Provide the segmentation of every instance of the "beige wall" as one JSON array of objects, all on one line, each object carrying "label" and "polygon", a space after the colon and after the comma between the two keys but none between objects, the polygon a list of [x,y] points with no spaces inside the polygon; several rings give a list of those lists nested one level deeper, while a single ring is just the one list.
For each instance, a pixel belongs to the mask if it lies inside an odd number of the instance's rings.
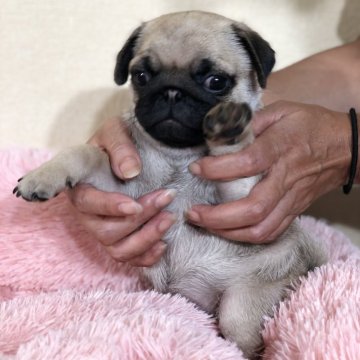
[{"label": "beige wall", "polygon": [[[167,0],[130,0],[126,1],[114,0],[0,0],[0,147],[12,145],[58,148],[84,142],[94,129],[95,123],[113,114],[119,113],[129,99],[126,90],[118,90],[113,83],[112,78],[115,56],[127,36],[140,22],[167,12],[196,9],[216,12],[247,23],[259,32],[270,42],[277,53],[277,69],[285,66],[315,52],[352,40],[360,33],[360,0],[231,0],[183,1]],[[353,206],[351,224],[360,221],[359,197],[352,197],[353,204],[349,206],[351,201],[340,196],[330,204],[320,205],[321,209],[315,209],[320,216],[324,213],[333,220],[348,218],[346,211]]]}]

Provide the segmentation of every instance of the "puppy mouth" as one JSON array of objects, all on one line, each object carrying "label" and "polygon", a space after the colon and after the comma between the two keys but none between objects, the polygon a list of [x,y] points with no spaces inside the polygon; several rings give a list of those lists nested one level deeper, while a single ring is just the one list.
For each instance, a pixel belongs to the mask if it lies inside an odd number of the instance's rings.
[{"label": "puppy mouth", "polygon": [[146,126],[146,130],[149,130],[153,128],[158,126],[165,127],[171,127],[178,128],[182,127],[187,128],[190,130],[200,130],[200,126],[196,126],[196,124],[189,123],[185,123],[173,117],[168,117],[168,118],[156,120],[150,125]]},{"label": "puppy mouth", "polygon": [[203,132],[201,127],[194,129],[194,127],[183,124],[182,122],[176,119],[172,118],[167,118],[162,120],[157,121],[149,126],[146,127],[146,131],[154,138],[167,145],[178,147],[186,147],[200,145],[204,140]]},{"label": "puppy mouth", "polygon": [[189,127],[183,124],[179,121],[172,118],[167,118],[169,119],[160,120],[156,122],[148,128],[150,129],[156,126],[173,127],[182,127],[180,126]]}]

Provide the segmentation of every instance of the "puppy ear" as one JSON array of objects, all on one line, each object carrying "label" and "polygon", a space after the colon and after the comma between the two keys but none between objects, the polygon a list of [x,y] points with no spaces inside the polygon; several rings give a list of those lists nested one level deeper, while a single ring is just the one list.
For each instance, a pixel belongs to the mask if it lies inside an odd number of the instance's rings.
[{"label": "puppy ear", "polygon": [[266,82],[267,78],[271,71],[275,63],[275,54],[274,50],[270,47],[269,43],[262,38],[259,34],[249,29],[242,28],[235,24],[233,24],[232,27],[240,44],[246,49],[249,54],[251,62],[257,74],[259,84],[262,88],[266,88]]},{"label": "puppy ear", "polygon": [[141,32],[143,26],[141,26],[135,29],[126,42],[123,47],[118,54],[114,74],[114,80],[117,85],[123,85],[127,80],[129,71],[128,67],[130,62],[134,55],[134,48]]}]

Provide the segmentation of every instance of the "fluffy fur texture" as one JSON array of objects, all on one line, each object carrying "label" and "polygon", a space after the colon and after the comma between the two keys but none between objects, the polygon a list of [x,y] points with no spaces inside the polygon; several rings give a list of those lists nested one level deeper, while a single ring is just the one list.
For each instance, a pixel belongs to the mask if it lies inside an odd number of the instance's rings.
[{"label": "fluffy fur texture", "polygon": [[[2,170],[0,181],[0,355],[1,359],[155,359],[182,359],[186,360],[211,359],[244,359],[236,346],[217,336],[216,326],[210,317],[180,296],[162,295],[147,291],[139,279],[137,270],[114,262],[102,250],[93,238],[81,228],[72,215],[71,207],[63,195],[40,205],[13,199],[11,192],[14,181],[23,173],[39,165],[50,158],[48,151],[30,150],[8,150],[0,152],[0,166]],[[273,318],[266,321],[263,333],[266,359],[357,359],[360,343],[360,272],[360,252],[345,236],[326,225],[311,218],[303,218],[301,222],[314,236],[325,244],[330,254],[330,262],[302,280],[300,286],[280,307]]]}]

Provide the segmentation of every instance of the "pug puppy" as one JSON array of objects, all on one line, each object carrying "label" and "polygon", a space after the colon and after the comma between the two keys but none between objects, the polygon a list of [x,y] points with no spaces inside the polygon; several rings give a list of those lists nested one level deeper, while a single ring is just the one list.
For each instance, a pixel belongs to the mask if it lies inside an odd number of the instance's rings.
[{"label": "pug puppy", "polygon": [[63,151],[51,160],[23,177],[14,190],[15,194],[29,201],[43,201],[52,198],[67,187],[71,188],[80,183],[86,183],[104,191],[119,191],[135,198],[160,188],[176,189],[177,196],[167,209],[178,215],[177,223],[166,233],[167,252],[157,264],[143,270],[156,291],[181,294],[195,303],[206,312],[217,315],[222,334],[237,344],[246,356],[254,357],[262,347],[261,330],[264,316],[273,314],[274,308],[284,297],[291,286],[296,280],[325,261],[324,252],[299,225],[295,220],[287,231],[275,241],[265,245],[256,245],[231,241],[211,234],[188,223],[184,214],[193,204],[216,204],[245,197],[261,177],[257,176],[228,182],[213,182],[192,175],[188,169],[189,164],[206,154],[217,155],[239,151],[254,140],[250,124],[252,113],[261,107],[261,94],[275,61],[274,52],[266,41],[243,24],[215,14],[195,11],[165,15],[143,24],[133,32],[117,56],[115,71],[115,83],[123,86],[130,74],[134,97],[134,105],[126,119],[126,124],[142,159],[143,171],[134,179],[122,181],[113,174],[107,154],[99,148],[89,145],[83,145]]}]

